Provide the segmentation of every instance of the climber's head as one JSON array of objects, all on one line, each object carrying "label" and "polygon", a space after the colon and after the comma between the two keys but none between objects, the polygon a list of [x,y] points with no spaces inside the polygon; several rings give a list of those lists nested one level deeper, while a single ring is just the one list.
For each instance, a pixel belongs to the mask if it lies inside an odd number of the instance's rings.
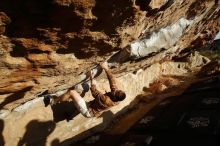
[{"label": "climber's head", "polygon": [[124,91],[120,90],[116,90],[114,93],[115,98],[117,101],[121,101],[125,99],[126,97],[126,95]]}]

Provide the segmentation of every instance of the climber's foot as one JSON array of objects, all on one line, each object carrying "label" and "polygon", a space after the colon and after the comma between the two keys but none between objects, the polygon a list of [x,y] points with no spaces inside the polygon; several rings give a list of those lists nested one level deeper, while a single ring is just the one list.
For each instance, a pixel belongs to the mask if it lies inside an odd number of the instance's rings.
[{"label": "climber's foot", "polygon": [[54,98],[55,97],[51,95],[47,95],[43,97],[45,98],[43,100],[46,108],[49,104],[51,105],[55,104]]},{"label": "climber's foot", "polygon": [[67,121],[68,122],[73,119],[73,114],[69,113],[64,113],[65,117]]},{"label": "climber's foot", "polygon": [[46,107],[50,104],[51,96],[52,95],[48,95],[44,96],[44,99],[43,99],[45,106]]}]

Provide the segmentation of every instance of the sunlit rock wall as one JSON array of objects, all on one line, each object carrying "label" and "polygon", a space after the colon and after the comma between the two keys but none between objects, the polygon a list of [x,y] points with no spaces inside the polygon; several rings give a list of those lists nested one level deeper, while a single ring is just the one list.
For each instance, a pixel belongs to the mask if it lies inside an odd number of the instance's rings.
[{"label": "sunlit rock wall", "polygon": [[[120,0],[116,1],[88,0],[83,1],[77,0],[34,0],[30,1],[24,0],[17,1],[11,0],[1,0],[0,5],[0,110],[0,115],[5,122],[1,125],[5,137],[6,145],[16,145],[16,142],[24,143],[24,138],[31,139],[30,143],[45,142],[48,135],[52,134],[49,138],[47,144],[56,138],[62,141],[67,138],[74,136],[85,130],[85,128],[79,129],[77,134],[71,134],[59,127],[69,126],[73,122],[72,128],[84,119],[78,115],[76,119],[67,124],[63,119],[60,123],[55,124],[53,120],[53,115],[50,107],[44,108],[41,100],[43,95],[57,92],[69,88],[81,81],[80,75],[92,68],[97,64],[109,58],[114,66],[113,73],[119,77],[120,82],[126,82],[131,83],[137,80],[141,85],[134,86],[138,89],[126,91],[129,96],[129,101],[123,103],[113,111],[114,115],[131,102],[142,89],[142,83],[147,85],[153,78],[147,76],[148,80],[144,80],[140,83],[141,78],[134,77],[130,74],[137,72],[141,67],[144,71],[153,64],[175,59],[180,58],[185,61],[185,54],[193,53],[196,49],[201,48],[211,42],[219,30],[220,23],[219,0],[206,0],[202,1],[196,0],[151,0],[147,1],[143,0]],[[26,129],[34,129],[38,130],[38,125],[44,125],[48,131],[39,131],[46,134],[41,137],[37,134],[32,136],[42,138],[36,140],[28,133],[25,134]],[[101,118],[96,121],[94,125],[89,125],[90,128],[102,122]],[[55,137],[56,131],[61,132],[59,138]],[[97,80],[101,82],[104,76],[102,74]],[[111,118],[109,118],[103,125],[107,125]],[[126,89],[128,84],[121,87]],[[107,85],[103,83],[101,86],[106,87]],[[15,129],[13,133],[9,129]],[[116,57],[110,57],[115,54],[116,53]],[[74,107],[70,106],[70,110]],[[17,110],[21,108],[25,110]]]},{"label": "sunlit rock wall", "polygon": [[[127,96],[125,100],[121,102],[117,105],[109,109],[100,115],[100,117],[90,118],[85,118],[74,108],[74,104],[72,102],[68,102],[56,105],[45,107],[42,97],[29,102],[16,108],[9,114],[3,117],[4,121],[4,127],[3,134],[6,145],[52,145],[54,141],[58,140],[59,145],[67,145],[73,142],[81,139],[96,132],[102,131],[107,128],[110,123],[117,121],[117,117],[124,113],[127,109],[133,107],[132,103],[136,98],[137,94],[143,93],[143,89],[149,87],[149,84],[153,82],[161,76],[176,76],[180,78],[184,78],[188,74],[194,72],[196,68],[200,68],[205,65],[203,61],[205,59],[208,64],[209,60],[208,59],[197,54],[192,56],[190,63],[186,62],[165,62],[161,64],[158,63],[153,65],[145,70],[139,69],[135,74],[131,73],[128,73],[125,75],[117,78],[118,87],[126,92]],[[104,92],[110,90],[106,79],[103,78],[97,81],[97,87],[100,91]],[[87,92],[84,98],[88,102],[93,99],[90,93],[91,92]],[[182,89],[180,85],[179,90],[179,95],[185,87]],[[67,121],[69,113],[70,119]],[[196,57],[201,59],[195,60]],[[126,117],[126,114],[123,115]]]},{"label": "sunlit rock wall", "polygon": [[[81,2],[77,0],[69,1],[58,0],[46,1],[42,0],[24,1],[2,0],[0,3],[0,25],[1,32],[0,41],[0,67],[1,73],[0,92],[2,95],[0,99],[0,106],[10,110],[43,93],[52,93],[67,88],[80,81],[77,76],[94,65],[94,63],[101,62],[108,58],[116,51],[122,50],[125,48],[130,48],[132,59],[145,56],[152,56],[162,51],[171,49],[175,46],[173,53],[177,55],[179,51],[186,48],[188,49],[202,46],[214,38],[219,29],[219,2],[208,0],[204,1],[188,0],[184,1],[160,0],[145,1],[137,0],[124,1],[124,0],[104,2],[100,0],[86,1]],[[18,95],[20,92],[20,96],[13,96],[13,94]],[[12,96],[14,98],[6,98]]]}]

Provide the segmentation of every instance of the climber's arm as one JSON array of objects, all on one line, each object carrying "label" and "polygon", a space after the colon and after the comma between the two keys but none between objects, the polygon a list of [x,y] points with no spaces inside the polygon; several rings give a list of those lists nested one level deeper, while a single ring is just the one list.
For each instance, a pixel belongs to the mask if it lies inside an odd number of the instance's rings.
[{"label": "climber's arm", "polygon": [[101,66],[105,71],[109,81],[111,91],[114,92],[116,89],[117,91],[117,88],[115,78],[111,72],[109,70],[107,62],[103,63]]},{"label": "climber's arm", "polygon": [[91,84],[90,90],[91,90],[92,95],[96,100],[96,98],[100,98],[100,99],[105,95],[103,94],[99,91],[96,89],[96,85],[95,84]]},{"label": "climber's arm", "polygon": [[90,75],[90,79],[91,85],[90,89],[93,97],[96,98],[105,96],[99,91],[98,91],[95,84],[93,84],[93,74],[91,70]]}]

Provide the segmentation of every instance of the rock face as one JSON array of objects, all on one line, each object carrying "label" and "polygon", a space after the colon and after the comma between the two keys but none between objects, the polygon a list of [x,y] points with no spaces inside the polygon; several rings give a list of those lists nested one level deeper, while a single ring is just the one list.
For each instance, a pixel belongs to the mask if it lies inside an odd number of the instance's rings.
[{"label": "rock face", "polygon": [[[59,145],[69,145],[70,143],[81,139],[96,132],[112,127],[108,124],[115,123],[112,125],[117,125],[117,121],[121,121],[124,116],[128,123],[127,115],[129,118],[129,113],[126,113],[127,110],[135,105],[141,100],[142,102],[146,102],[152,97],[144,96],[136,96],[143,92],[143,88],[148,88],[150,83],[154,83],[148,91],[157,93],[153,96],[154,103],[150,105],[146,104],[147,108],[143,111],[141,111],[136,115],[140,116],[158,102],[167,97],[174,95],[179,95],[187,87],[192,83],[189,79],[192,80],[192,76],[185,76],[189,71],[189,67],[193,72],[196,68],[187,62],[165,62],[161,64],[159,63],[153,65],[145,70],[138,70],[136,74],[130,73],[116,79],[119,87],[119,88],[125,91],[127,95],[126,100],[106,111],[98,118],[91,118],[89,119],[84,117],[74,108],[74,104],[72,102],[68,103],[64,103],[52,106],[45,107],[41,97],[32,101],[27,102],[23,105],[16,108],[11,113],[4,117],[4,128],[3,135],[7,145],[52,145],[54,140],[58,139]],[[112,134],[122,133],[133,123],[136,118],[133,117],[128,124],[121,124],[125,126],[119,125],[110,130]],[[109,89],[106,79],[100,79],[97,83],[97,87],[100,91],[104,92]],[[157,80],[159,76],[175,76],[181,78],[186,83],[180,84],[179,80],[170,78],[165,78],[163,83],[162,83],[157,86]],[[157,94],[162,91],[166,91],[173,86],[178,87],[178,92],[173,93],[166,95],[166,93],[162,96]],[[85,97],[86,101],[92,100],[90,92],[88,92]],[[193,62],[199,67],[205,66],[202,62]],[[68,118],[68,113],[69,115],[70,121],[64,119]],[[159,81],[163,81],[160,78]]]},{"label": "rock face", "polygon": [[[106,145],[104,146],[121,145],[135,145],[139,146],[144,145],[160,145],[173,145],[184,146],[190,143],[202,145],[206,145],[207,144],[211,145],[216,146],[218,142],[218,136],[207,136],[210,135],[218,135],[219,131],[218,127],[219,125],[218,121],[219,119],[218,113],[219,109],[218,106],[220,102],[219,95],[220,81],[218,77],[214,77],[197,83],[193,85],[185,91],[182,95],[169,98],[164,100],[159,103],[152,109],[148,112],[138,121],[134,124],[124,133],[116,136],[106,133],[106,131],[97,133],[87,138],[80,141],[75,144],[77,146],[88,146],[92,145],[99,146]],[[143,101],[139,103],[139,106],[130,110],[129,116],[134,115],[138,113],[140,115],[141,108],[146,110],[150,106],[156,101],[151,99],[151,104],[144,103]],[[123,123],[118,122],[117,121],[118,125],[123,125]],[[129,123],[132,121],[127,118],[127,119]],[[168,78],[164,79],[167,80]]]},{"label": "rock face", "polygon": [[[134,49],[133,44],[142,43],[141,47],[146,50],[148,56],[153,53],[157,53],[165,49],[170,50],[176,45],[175,50],[179,50],[201,46],[213,38],[219,29],[219,16],[218,1],[211,1],[207,0],[203,2],[192,0],[175,2],[170,0],[168,1],[157,0],[147,1],[123,1],[125,0],[103,2],[99,0],[85,1],[82,2],[78,0],[68,1],[61,0],[45,1],[34,0],[30,2],[23,0],[15,2],[11,0],[3,0],[0,4],[0,8],[3,12],[0,13],[0,18],[1,34],[0,38],[1,44],[0,50],[1,54],[0,60],[1,77],[0,92],[3,94],[12,94],[21,90],[26,91],[23,97],[19,97],[15,100],[18,105],[25,102],[44,92],[53,92],[68,87],[80,81],[75,78],[94,64],[94,62],[101,62],[115,51],[124,49],[130,46]],[[1,103],[1,107],[13,109],[15,104],[11,107],[11,101]],[[140,52],[136,52],[138,53],[146,56],[146,53]],[[179,23],[181,31],[177,29]]]},{"label": "rock face", "polygon": [[[0,5],[0,107],[1,116],[5,122],[10,124],[4,126],[4,133],[6,145],[16,145],[18,141],[23,145],[25,140],[18,139],[24,135],[25,139],[32,139],[29,134],[25,134],[25,127],[29,130],[34,125],[43,125],[50,130],[46,131],[40,131],[47,135],[52,134],[47,142],[48,146],[57,133],[52,131],[62,131],[59,135],[59,140],[61,141],[81,133],[81,132],[101,123],[101,119],[92,119],[94,126],[80,127],[76,133],[68,133],[68,125],[75,126],[82,120],[88,125],[91,121],[79,117],[73,120],[75,124],[71,125],[63,121],[56,126],[53,120],[51,109],[43,107],[42,100],[42,95],[54,93],[71,87],[81,81],[81,76],[98,63],[108,60],[113,67],[113,72],[117,77],[121,76],[120,80],[122,88],[126,89],[128,85],[123,85],[128,75],[131,74],[126,84],[133,82],[133,73],[135,73],[141,68],[145,70],[152,65],[170,60],[184,61],[188,66],[189,70],[196,72],[203,66],[209,63],[209,59],[190,57],[190,53],[200,57],[194,51],[200,49],[207,50],[207,46],[214,38],[217,33],[220,29],[220,2],[208,0],[201,1],[197,0],[181,0],[177,1],[169,0],[119,0],[115,1],[111,0],[106,1],[98,0],[34,0],[30,1],[26,0],[1,0]],[[154,77],[144,76],[149,78],[140,83],[135,90],[127,91],[129,96],[129,100],[120,106],[113,109],[114,113],[118,112],[132,101],[143,88],[143,84],[147,85],[154,80]],[[211,64],[214,68],[205,67],[202,71],[201,76],[206,75],[206,68],[211,75],[216,68]],[[20,133],[17,131],[12,136],[8,129],[18,129],[22,129]],[[18,127],[14,127],[13,122],[7,121],[17,121],[19,118],[21,122]],[[107,125],[114,117],[110,117],[104,125]],[[67,126],[65,131],[56,127]],[[29,141],[31,144],[42,140],[39,139],[35,141]],[[22,111],[16,109],[23,108],[23,104],[26,110]],[[102,74],[97,80],[102,82]],[[156,74],[156,79],[162,74]],[[43,144],[47,139],[42,139]],[[137,78],[138,82],[143,78]],[[104,83],[99,85],[105,87]],[[35,103],[36,100],[41,103]],[[205,50],[203,54],[207,54]],[[36,130],[38,126],[34,126]],[[33,124],[28,125],[29,122]]]}]

